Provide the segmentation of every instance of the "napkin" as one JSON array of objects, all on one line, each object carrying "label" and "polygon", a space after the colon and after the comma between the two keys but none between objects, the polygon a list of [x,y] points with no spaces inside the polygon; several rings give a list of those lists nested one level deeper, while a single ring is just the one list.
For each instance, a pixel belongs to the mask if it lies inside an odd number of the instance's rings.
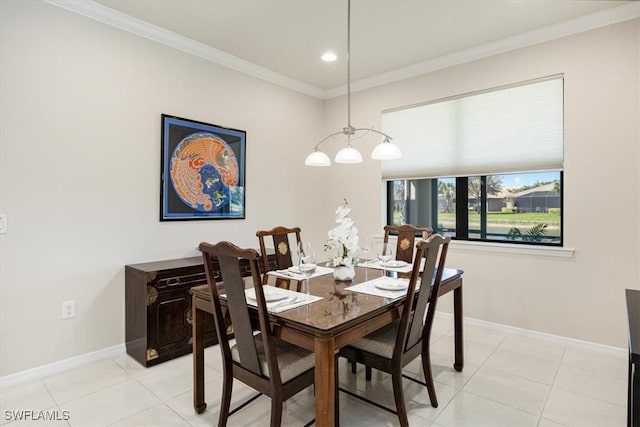
[{"label": "napkin", "polygon": [[[291,290],[279,288],[268,285],[263,286],[263,291],[265,295],[267,310],[272,313],[278,313],[302,306],[324,299],[322,297],[311,295],[304,293],[296,292]],[[247,304],[257,308],[256,294],[254,288],[245,289],[245,295],[247,299]]]},{"label": "napkin", "polygon": [[[266,273],[271,276],[301,281],[306,279],[306,276],[302,275],[299,271],[298,267],[289,267],[291,268],[280,270],[273,270]],[[317,266],[313,274],[309,278],[313,278],[332,273],[333,269],[326,267],[321,266]]]}]

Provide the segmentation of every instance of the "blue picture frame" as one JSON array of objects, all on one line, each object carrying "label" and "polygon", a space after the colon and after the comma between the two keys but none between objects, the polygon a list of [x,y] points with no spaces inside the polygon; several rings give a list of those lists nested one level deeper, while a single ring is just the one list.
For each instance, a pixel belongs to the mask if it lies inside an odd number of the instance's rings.
[{"label": "blue picture frame", "polygon": [[164,114],[162,114],[160,217],[160,221],[223,219],[245,219],[246,171],[246,131],[234,129]]}]

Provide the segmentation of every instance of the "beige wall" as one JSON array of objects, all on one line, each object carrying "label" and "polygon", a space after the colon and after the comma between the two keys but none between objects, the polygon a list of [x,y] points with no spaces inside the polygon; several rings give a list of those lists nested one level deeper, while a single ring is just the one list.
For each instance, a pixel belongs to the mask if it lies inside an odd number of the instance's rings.
[{"label": "beige wall", "polygon": [[[334,165],[330,168],[305,168],[301,161],[324,133],[344,127],[346,117],[344,98],[323,102],[238,73],[41,2],[0,2],[0,212],[9,215],[9,233],[0,236],[0,376],[6,375],[124,343],[124,264],[197,255],[195,247],[199,241],[229,239],[241,245],[255,246],[255,229],[298,223],[319,251],[333,220],[334,207],[346,196],[363,235],[379,233],[382,224],[379,163],[368,160],[357,166]],[[574,259],[452,251],[450,264],[466,269],[465,311],[467,316],[600,343],[625,347],[623,288],[639,285],[639,194],[638,109],[639,23],[635,21],[532,47],[355,94],[353,98],[353,124],[379,127],[381,110],[564,71],[566,79],[565,241],[577,250]],[[241,221],[158,222],[161,112],[247,130],[247,220]],[[71,320],[60,320],[62,300],[76,299],[78,316]],[[357,142],[367,156],[378,139],[368,136]],[[605,195],[614,208],[605,208],[601,196]]]},{"label": "beige wall", "polygon": [[[281,224],[312,228],[311,216],[319,202],[312,198],[296,203],[311,176],[300,161],[285,162],[285,158],[303,159],[308,148],[304,136],[322,134],[322,101],[253,78],[41,2],[1,2],[0,89],[0,211],[8,215],[8,233],[0,236],[0,376],[124,343],[124,268],[126,264],[198,255],[195,248],[201,240],[232,240],[238,244],[257,247],[255,230]],[[158,222],[161,112],[247,131],[247,220]],[[61,302],[70,299],[77,301],[77,318],[61,321]]]},{"label": "beige wall", "polygon": [[[575,249],[575,256],[568,259],[510,253],[486,253],[453,248],[450,254],[449,265],[465,269],[465,315],[477,319],[620,347],[626,347],[624,288],[640,288],[639,249],[640,216],[639,153],[639,43],[640,21],[635,20],[480,60],[351,95],[354,126],[380,126],[380,114],[382,110],[559,73],[565,74],[565,177],[564,226],[565,246]],[[358,166],[336,167],[332,172],[334,200],[347,195],[354,207],[355,219],[364,234],[378,233],[380,229],[379,165],[370,160]],[[338,128],[344,121],[343,112],[345,101],[342,97],[327,103],[327,129]],[[367,156],[376,142],[374,138],[359,145]],[[443,310],[451,305],[446,303],[439,306]]]}]

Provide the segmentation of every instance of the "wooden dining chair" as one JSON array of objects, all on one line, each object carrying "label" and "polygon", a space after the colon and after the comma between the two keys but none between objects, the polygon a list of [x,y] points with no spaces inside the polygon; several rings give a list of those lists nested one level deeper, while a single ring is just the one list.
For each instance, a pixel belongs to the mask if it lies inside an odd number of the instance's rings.
[{"label": "wooden dining chair", "polygon": [[[271,398],[271,427],[281,426],[283,402],[314,383],[314,353],[285,342],[272,335],[272,331],[268,315],[257,261],[260,255],[253,249],[242,249],[228,242],[221,242],[214,245],[204,242],[198,246],[203,255],[208,285],[212,298],[215,325],[223,360],[223,387],[218,427],[226,426],[228,417],[262,394]],[[249,308],[246,301],[244,284],[239,263],[240,259],[248,259],[253,280],[257,305],[258,333],[254,332]],[[255,389],[259,394],[230,412],[230,405],[234,378]],[[223,281],[226,303],[224,310],[215,280],[216,257],[218,262],[220,276]],[[236,343],[232,346],[226,331],[229,326],[233,327]]]},{"label": "wooden dining chair", "polygon": [[[409,426],[401,378],[406,378],[426,386],[432,406],[437,408],[438,404],[432,377],[430,358],[430,336],[436,309],[439,290],[446,259],[450,238],[436,234],[425,240],[418,242],[406,298],[404,302],[401,317],[392,323],[341,349],[340,356],[346,357],[351,363],[356,362],[366,365],[366,379],[371,380],[371,367],[391,374],[396,407],[396,411],[389,410],[397,414],[402,427]],[[425,379],[425,383],[402,374],[403,368],[418,356],[422,356],[422,366]],[[420,273],[421,261],[424,257],[425,261],[424,270]],[[418,281],[420,281],[419,291],[415,291]],[[364,400],[368,400],[361,396],[354,396]]]},{"label": "wooden dining chair", "polygon": [[[263,268],[263,282],[265,285],[268,281],[268,271],[275,269],[280,270],[288,268],[293,266],[292,252],[297,250],[295,246],[291,248],[291,244],[295,241],[294,245],[300,245],[301,241],[300,233],[301,229],[298,227],[289,228],[281,226],[277,226],[270,230],[259,230],[256,234],[259,240],[259,243]],[[265,241],[268,237],[272,237],[273,246],[275,253],[275,268],[270,268],[267,253]],[[282,278],[276,278],[275,286],[289,288],[291,280]],[[300,291],[302,281],[297,281],[297,291]]]},{"label": "wooden dining chair", "polygon": [[408,263],[412,262],[416,237],[426,239],[433,233],[433,229],[430,227],[419,227],[409,224],[405,224],[397,226],[387,225],[384,228],[384,243],[388,243],[389,235],[393,233],[397,235],[396,254],[396,260],[404,261]]}]

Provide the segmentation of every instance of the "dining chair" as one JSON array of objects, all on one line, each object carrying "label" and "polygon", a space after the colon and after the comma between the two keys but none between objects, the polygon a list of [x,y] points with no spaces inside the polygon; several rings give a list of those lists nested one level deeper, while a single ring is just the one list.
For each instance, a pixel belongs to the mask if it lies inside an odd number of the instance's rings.
[{"label": "dining chair", "polygon": [[[301,241],[300,233],[301,229],[298,227],[289,228],[281,226],[277,226],[269,230],[259,230],[256,234],[259,240],[259,243],[263,268],[263,282],[265,285],[268,281],[268,271],[275,269],[280,270],[288,268],[293,266],[293,262],[290,244],[295,240],[295,246],[300,245]],[[270,268],[265,241],[267,237],[271,237],[273,242],[273,247],[275,251],[275,268]],[[290,279],[276,278],[275,286],[279,287],[290,288]],[[301,290],[302,281],[297,281],[297,291]]]},{"label": "dining chair", "polygon": [[397,234],[396,255],[396,260],[404,261],[408,263],[412,262],[416,237],[420,237],[423,239],[427,239],[433,233],[433,229],[430,227],[419,227],[409,224],[404,224],[398,226],[386,225],[384,228],[384,243],[388,242],[390,233]]},{"label": "dining chair", "polygon": [[[200,243],[199,248],[203,255],[206,275],[212,301],[215,325],[223,360],[223,387],[218,427],[226,426],[229,416],[263,394],[271,398],[271,427],[281,426],[283,402],[314,383],[314,353],[285,342],[273,336],[257,262],[259,255],[254,249],[242,249],[229,242],[222,241],[216,244]],[[239,262],[240,259],[246,259],[249,263],[255,291],[258,323],[255,333],[245,293],[245,288]],[[230,412],[232,389],[234,378],[260,392],[256,396]],[[223,308],[215,279],[216,257],[218,262],[220,275],[223,283],[227,305]],[[235,338],[235,344],[231,345],[226,330],[232,326]]]},{"label": "dining chair", "polygon": [[[366,379],[371,380],[371,367],[392,374],[392,381],[396,411],[386,408],[398,415],[401,427],[408,426],[407,412],[403,394],[402,377],[406,378],[426,386],[432,407],[438,406],[432,375],[430,357],[430,337],[437,304],[439,290],[446,259],[450,238],[436,234],[426,240],[419,240],[406,295],[402,310],[401,317],[392,323],[364,337],[340,350],[340,356],[346,357],[351,363],[356,362],[366,365]],[[422,359],[422,365],[425,383],[402,374],[402,369],[419,355]],[[424,257],[425,261],[424,270],[420,273],[421,261]],[[419,280],[421,286],[415,291]],[[356,395],[355,397],[367,400],[366,398]]]}]

